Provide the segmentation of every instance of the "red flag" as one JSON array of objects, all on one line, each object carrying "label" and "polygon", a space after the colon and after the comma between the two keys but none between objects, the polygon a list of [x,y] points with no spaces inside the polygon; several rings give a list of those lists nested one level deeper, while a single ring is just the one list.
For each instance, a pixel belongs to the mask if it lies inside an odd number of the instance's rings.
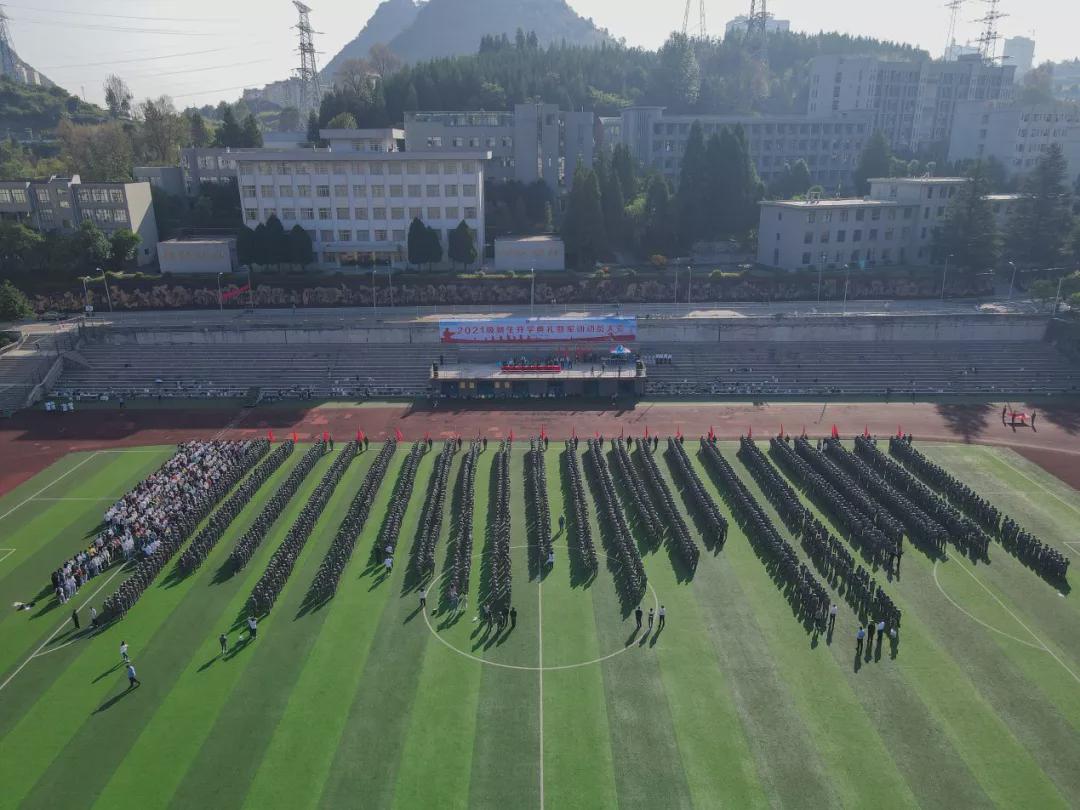
[{"label": "red flag", "polygon": [[803,425],[802,428],[802,436],[804,439],[807,435],[805,427],[805,425]]},{"label": "red flag", "polygon": [[510,442],[512,442],[514,437],[513,436],[513,431],[512,428],[509,432],[509,434],[508,438]]},{"label": "red flag", "polygon": [[395,427],[395,436],[396,440],[400,442],[403,441],[403,435],[399,428]]},{"label": "red flag", "polygon": [[572,426],[572,438],[576,439],[577,438],[576,433],[576,426]]},{"label": "red flag", "polygon": [[325,430],[322,435],[322,439],[324,443],[329,441],[329,433]]},{"label": "red flag", "polygon": [[897,432],[897,438],[901,438],[903,434],[902,435],[902,430],[900,425],[898,423]]},{"label": "red flag", "polygon": [[624,437],[624,428],[621,427],[620,430],[620,439],[623,439]]},{"label": "red flag", "polygon": [[541,440],[546,439],[546,430],[544,425],[542,423],[540,430],[540,436]]},{"label": "red flag", "polygon": [[431,432],[427,431],[425,432],[424,441],[426,442],[430,441],[430,433]]},{"label": "red flag", "polygon": [[246,292],[250,291],[251,288],[249,284],[242,285],[234,290],[228,291],[221,294],[221,301],[228,301]]},{"label": "red flag", "polygon": [[710,425],[708,436],[708,437],[711,441],[715,436],[715,434],[714,427]]},{"label": "red flag", "polygon": [[293,444],[297,443],[297,436],[296,431],[292,432],[292,441],[295,443]]},{"label": "red flag", "polygon": [[648,426],[646,423],[645,429],[645,433],[644,435],[645,439],[649,439],[649,431]]},{"label": "red flag", "polygon": [[362,442],[362,435],[361,431],[358,427],[356,433],[356,441],[358,442]]},{"label": "red flag", "polygon": [[271,443],[275,442],[274,441],[274,437],[273,432],[272,430],[268,430],[268,441]]},{"label": "red flag", "polygon": [[839,438],[839,434],[837,426],[834,424],[832,425],[831,434],[832,438],[837,439]]},{"label": "red flag", "polygon": [[682,435],[681,428],[677,428],[676,434],[676,438],[681,439]]},{"label": "red flag", "polygon": [[780,425],[780,429],[779,436],[782,439],[784,436],[784,428],[782,422]]},{"label": "red flag", "polygon": [[747,438],[752,439],[752,427],[751,425],[748,429],[748,431]]},{"label": "red flag", "polygon": [[864,438],[869,438],[869,436],[868,425],[864,425],[864,435],[863,433]]}]

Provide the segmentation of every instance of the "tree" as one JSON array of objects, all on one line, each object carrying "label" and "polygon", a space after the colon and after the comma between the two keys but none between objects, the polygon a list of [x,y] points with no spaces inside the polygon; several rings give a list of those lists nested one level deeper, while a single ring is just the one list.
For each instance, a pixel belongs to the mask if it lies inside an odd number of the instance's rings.
[{"label": "tree", "polygon": [[242,130],[231,107],[226,105],[222,113],[222,121],[215,134],[214,145],[218,147],[225,147],[236,148],[240,146],[243,138]]},{"label": "tree", "polygon": [[169,165],[178,163],[180,146],[186,140],[190,124],[184,121],[175,109],[172,100],[167,96],[162,96],[156,99],[147,99],[138,105],[135,116],[141,123],[140,140],[144,148],[144,157],[149,163]]},{"label": "tree", "polygon": [[[682,162],[676,200],[678,233],[681,242],[688,247],[705,237],[710,220],[715,219],[709,205],[714,201],[713,190],[720,193],[720,189],[711,189],[709,173],[710,164],[701,123],[696,120],[691,126]],[[713,158],[720,147],[718,141],[714,145]],[[709,141],[716,140],[715,134]]]},{"label": "tree", "polygon": [[103,86],[105,97],[105,101],[111,117],[116,118],[129,118],[131,114],[131,104],[133,96],[126,82],[116,74],[108,74]]},{"label": "tree", "polygon": [[72,237],[72,246],[77,267],[77,271],[84,274],[98,271],[110,256],[110,246],[109,241],[95,223],[88,219],[81,222]]},{"label": "tree", "polygon": [[287,235],[281,222],[276,215],[272,215],[266,220],[264,237],[266,245],[265,263],[278,265],[289,262],[291,257],[291,248],[288,235]]},{"label": "tree", "polygon": [[202,114],[197,109],[190,109],[185,112],[188,128],[188,145],[196,147],[206,147],[211,141],[211,137]]},{"label": "tree", "polygon": [[1053,70],[1053,63],[1046,62],[1025,73],[1021,80],[1021,86],[1017,94],[1017,102],[1024,106],[1034,106],[1056,103],[1052,88]]},{"label": "tree", "polygon": [[563,236],[567,249],[576,259],[578,268],[590,268],[607,252],[607,244],[599,184],[595,172],[579,163],[575,173],[562,228]]},{"label": "tree", "polygon": [[21,223],[13,221],[0,221],[0,266],[5,272],[20,271],[26,270],[33,257],[40,248],[44,238],[38,231],[32,229]]},{"label": "tree", "polygon": [[358,129],[359,125],[354,115],[349,112],[343,112],[336,115],[327,122],[326,129]]},{"label": "tree", "polygon": [[628,146],[621,143],[615,145],[612,154],[611,164],[613,173],[619,178],[620,186],[625,199],[629,200],[636,196],[638,191],[636,173],[636,167]]},{"label": "tree", "polygon": [[698,100],[701,89],[701,73],[693,42],[684,34],[673,32],[658,52],[659,66],[659,79],[662,88],[661,93],[677,111],[683,111],[693,107]]},{"label": "tree", "polygon": [[882,131],[875,131],[865,145],[854,173],[854,178],[857,194],[864,196],[869,194],[870,188],[869,179],[890,176],[892,165],[892,156],[888,141]]},{"label": "tree", "polygon": [[268,265],[271,261],[271,248],[270,241],[268,237],[266,225],[264,223],[260,223],[253,229],[254,237],[252,244],[253,258],[254,263],[258,265]]},{"label": "tree", "polygon": [[653,174],[648,182],[645,200],[642,234],[642,249],[647,255],[658,254],[669,256],[676,253],[675,236],[670,195],[667,183],[660,174]]},{"label": "tree", "polygon": [[785,163],[783,170],[774,179],[769,188],[771,196],[781,199],[789,199],[806,193],[811,187],[813,183],[806,160],[800,159],[792,163]]},{"label": "tree", "polygon": [[448,235],[448,257],[452,262],[463,264],[466,268],[477,260],[478,256],[474,232],[463,219]]},{"label": "tree", "polygon": [[410,264],[419,266],[428,262],[428,244],[425,224],[418,218],[414,218],[410,224],[407,236],[407,259]]},{"label": "tree", "polygon": [[601,191],[601,198],[606,233],[612,248],[619,247],[624,244],[626,237],[626,225],[625,202],[618,175],[609,167],[604,173]]},{"label": "tree", "polygon": [[991,204],[986,198],[988,183],[984,168],[980,162],[973,167],[969,182],[963,185],[946,212],[945,223],[933,233],[933,250],[936,260],[940,262],[948,260],[951,266],[974,272],[984,271],[997,265],[1000,255],[1000,240]]},{"label": "tree", "polygon": [[319,115],[312,111],[309,115],[306,128],[306,139],[309,144],[319,144],[321,141],[319,119]]},{"label": "tree", "polygon": [[368,59],[371,69],[381,77],[385,78],[398,71],[403,65],[402,60],[396,55],[383,43],[376,43],[369,50]]},{"label": "tree", "polygon": [[443,248],[441,242],[439,231],[431,227],[425,227],[424,238],[424,251],[430,269],[431,265],[442,261],[443,255]]},{"label": "tree", "polygon": [[134,151],[130,137],[120,124],[115,122],[100,125],[78,126],[65,119],[59,125],[56,132],[65,161],[71,166],[76,167],[83,180],[106,181],[126,181],[131,178],[134,164]]},{"label": "tree", "polygon": [[249,114],[244,120],[241,129],[240,142],[238,145],[242,148],[259,148],[263,146],[263,136],[257,120],[253,114]]},{"label": "tree", "polygon": [[136,257],[137,249],[142,240],[140,236],[128,229],[118,229],[109,238],[109,256],[106,269],[116,272],[120,272],[126,267],[127,263]]},{"label": "tree", "polygon": [[295,224],[288,233],[289,256],[292,262],[305,268],[314,261],[314,254],[310,235],[301,225]]},{"label": "tree", "polygon": [[1051,267],[1059,264],[1064,260],[1072,223],[1070,193],[1066,183],[1067,163],[1060,145],[1055,143],[1050,145],[1031,172],[1024,178],[1021,187],[1022,197],[1017,201],[1013,215],[1007,227],[1007,247],[1010,255],[1024,262],[1043,267]]},{"label": "tree", "polygon": [[10,280],[5,280],[0,286],[0,321],[13,321],[30,317],[34,312],[27,297]]},{"label": "tree", "polygon": [[294,106],[286,106],[281,109],[277,121],[277,132],[294,132],[300,130],[301,122],[299,110]]},{"label": "tree", "polygon": [[238,260],[241,265],[255,264],[257,256],[256,237],[254,231],[245,225],[241,225],[238,229],[237,234],[237,254]]}]

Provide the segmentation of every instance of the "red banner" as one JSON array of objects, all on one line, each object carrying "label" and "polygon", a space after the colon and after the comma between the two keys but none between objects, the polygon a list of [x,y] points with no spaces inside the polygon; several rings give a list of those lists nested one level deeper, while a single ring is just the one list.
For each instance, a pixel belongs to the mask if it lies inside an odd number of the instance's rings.
[{"label": "red banner", "polygon": [[222,301],[229,301],[246,292],[250,292],[251,286],[247,284],[230,291],[222,293],[221,297]]}]

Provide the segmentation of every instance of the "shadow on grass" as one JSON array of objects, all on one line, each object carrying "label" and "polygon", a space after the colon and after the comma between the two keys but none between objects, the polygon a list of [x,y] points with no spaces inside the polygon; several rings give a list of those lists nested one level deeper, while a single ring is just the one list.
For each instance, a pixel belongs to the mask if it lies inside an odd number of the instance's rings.
[{"label": "shadow on grass", "polygon": [[94,714],[98,714],[108,710],[122,700],[130,695],[138,689],[138,686],[129,686],[127,689],[104,702],[94,712]]},{"label": "shadow on grass", "polygon": [[934,408],[944,420],[951,431],[961,436],[966,443],[970,443],[986,429],[992,416],[997,415],[996,406],[991,403],[938,403]]}]

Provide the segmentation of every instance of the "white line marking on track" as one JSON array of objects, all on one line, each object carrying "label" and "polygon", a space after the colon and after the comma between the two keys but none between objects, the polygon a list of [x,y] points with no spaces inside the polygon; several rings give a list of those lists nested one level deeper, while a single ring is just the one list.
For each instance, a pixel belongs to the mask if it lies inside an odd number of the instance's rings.
[{"label": "white line marking on track", "polygon": [[84,502],[93,501],[97,502],[106,501],[110,501],[114,502],[120,500],[121,496],[104,496],[102,497],[40,497],[32,500],[39,501],[59,502],[68,501],[80,501]]},{"label": "white line marking on track", "polygon": [[[71,617],[67,617],[49,636],[9,677],[0,684],[0,691],[2,691],[41,651],[45,647],[68,625]],[[121,565],[91,594],[81,601],[80,607],[85,605],[99,593],[119,574],[123,571],[125,566]],[[70,604],[74,599],[66,603]]]},{"label": "white line marking on track", "polygon": [[1072,553],[1080,559],[1080,541],[1064,541],[1064,544],[1068,549]]},{"label": "white line marking on track", "polygon": [[57,483],[71,474],[96,457],[102,451],[96,451],[81,461],[69,470],[59,476],[36,493],[10,509],[0,516],[0,520],[5,518],[26,504],[32,501]]},{"label": "white line marking on track", "polygon": [[1005,610],[1013,617],[1015,621],[1029,633],[1042,647],[1053,658],[1080,684],[1080,676],[1071,669],[1044,642],[999,598],[971,571],[963,564],[958,562],[959,567],[967,573]]},{"label": "white line marking on track", "polygon": [[0,562],[2,562],[10,556],[15,553],[16,549],[14,548],[0,548]]},{"label": "white line marking on track", "polygon": [[542,599],[542,586],[543,578],[542,573],[538,580],[538,665],[539,687],[539,748],[540,752],[539,763],[539,793],[541,810],[544,808],[544,738],[543,679],[544,675],[543,654],[542,619],[543,604]]},{"label": "white line marking on track", "polygon": [[1000,456],[994,456],[1003,464],[1017,473],[1027,480],[1035,485],[1068,508],[1080,515],[1080,509],[1074,504],[1070,503],[1062,498],[1046,486]]}]

